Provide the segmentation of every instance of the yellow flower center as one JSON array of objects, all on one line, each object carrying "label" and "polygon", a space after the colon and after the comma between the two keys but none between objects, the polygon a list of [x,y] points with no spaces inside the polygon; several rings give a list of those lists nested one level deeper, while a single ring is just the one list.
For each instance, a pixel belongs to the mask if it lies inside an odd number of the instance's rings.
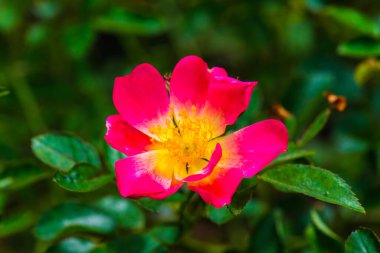
[{"label": "yellow flower center", "polygon": [[168,150],[172,158],[186,165],[186,167],[200,159],[209,160],[212,150],[209,149],[208,143],[213,137],[212,125],[210,119],[198,116],[196,107],[192,105],[191,110],[182,109],[179,113],[175,114],[174,106],[170,104],[170,108],[165,124],[153,126],[148,130],[157,137],[152,139],[153,144],[156,148]]}]

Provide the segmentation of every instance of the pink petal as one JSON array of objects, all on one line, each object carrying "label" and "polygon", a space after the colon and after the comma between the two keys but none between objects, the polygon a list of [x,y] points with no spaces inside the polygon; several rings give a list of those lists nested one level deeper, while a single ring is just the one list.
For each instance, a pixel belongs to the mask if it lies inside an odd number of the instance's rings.
[{"label": "pink petal", "polygon": [[206,63],[200,58],[196,56],[187,56],[180,60],[175,67],[172,74],[170,84],[170,88],[171,102],[175,105],[179,104],[184,105],[194,105],[202,109],[206,100],[209,83],[210,74],[208,71],[208,67]]},{"label": "pink petal", "polygon": [[228,76],[228,75],[225,69],[218,67],[215,67],[211,68],[211,75],[214,76]]},{"label": "pink petal", "polygon": [[222,149],[219,143],[217,143],[215,149],[212,154],[210,159],[206,166],[202,168],[202,169],[195,173],[182,179],[183,182],[192,182],[200,180],[210,175],[220,160],[222,156]]},{"label": "pink petal", "polygon": [[209,177],[207,177],[202,180],[192,183],[188,183],[188,188],[196,192],[201,196],[204,201],[213,206],[217,208],[222,207],[231,203],[231,199],[243,177],[241,169],[226,169],[218,166]]},{"label": "pink petal", "polygon": [[224,119],[224,124],[230,125],[234,124],[236,120],[241,113],[246,110],[249,105],[250,100],[252,91],[257,82],[243,82],[233,78],[227,76],[227,74],[224,69],[218,68],[213,68],[211,72],[212,76],[211,81],[207,98],[207,103],[208,107],[212,110],[220,113]]},{"label": "pink petal", "polygon": [[166,89],[164,79],[156,69],[151,65],[146,63],[138,66],[127,76],[117,77],[115,80],[113,95],[113,100],[116,108],[123,118],[130,124],[146,134],[150,135],[149,127],[153,122],[158,120],[162,114],[166,116],[166,114],[169,108],[169,98]]},{"label": "pink petal", "polygon": [[244,177],[251,177],[256,174],[277,157],[281,153],[286,152],[288,140],[288,135],[287,130],[283,123],[277,120],[268,119],[251,125],[225,137],[215,140],[221,144],[224,154],[218,165],[229,168],[237,168],[242,169]]},{"label": "pink petal", "polygon": [[152,144],[150,137],[149,137],[130,125],[119,115],[111,115],[106,119],[107,132],[105,136],[105,140],[107,141],[110,146],[119,151],[124,153],[129,156],[141,153],[147,151],[147,147]]},{"label": "pink petal", "polygon": [[119,160],[115,163],[116,171],[116,178],[117,184],[120,194],[124,197],[130,197],[135,198],[154,195],[165,191],[169,189],[172,183],[172,176],[173,172],[168,165],[170,162],[170,158],[168,152],[163,150],[157,150],[144,153]]},{"label": "pink petal", "polygon": [[160,199],[164,199],[175,193],[180,189],[183,184],[182,182],[177,181],[173,180],[172,184],[168,190],[167,188],[167,190],[157,194],[154,194],[150,195],[150,198],[160,200]]}]

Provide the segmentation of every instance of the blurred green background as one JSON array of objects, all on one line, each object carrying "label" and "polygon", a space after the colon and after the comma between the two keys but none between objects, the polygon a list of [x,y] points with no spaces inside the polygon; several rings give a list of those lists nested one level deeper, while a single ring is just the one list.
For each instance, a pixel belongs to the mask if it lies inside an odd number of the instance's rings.
[{"label": "blurred green background", "polygon": [[[333,112],[324,130],[306,148],[317,151],[308,161],[338,174],[350,184],[367,211],[367,215],[358,214],[299,195],[282,193],[265,184],[258,186],[246,215],[235,219],[219,226],[204,218],[197,221],[190,229],[185,239],[168,246],[170,252],[340,252],[343,248],[339,241],[308,225],[310,207],[317,208],[325,223],[343,239],[357,227],[366,226],[380,233],[380,63],[376,57],[380,55],[380,2],[372,0],[350,1],[309,0],[283,0],[256,1],[246,0],[126,1],[116,0],[50,1],[0,0],[0,177],[0,252],[42,252],[53,244],[40,241],[32,232],[41,213],[69,199],[87,203],[107,194],[117,196],[115,184],[91,193],[70,193],[60,188],[51,180],[53,171],[36,161],[31,151],[30,138],[50,130],[74,133],[96,146],[99,151],[104,150],[105,119],[108,115],[116,113],[112,101],[113,80],[117,76],[128,74],[133,67],[144,62],[152,63],[162,74],[170,73],[178,60],[187,55],[194,54],[203,58],[211,66],[225,67],[230,75],[240,79],[260,81],[253,95],[250,108],[231,129],[238,129],[264,118],[276,116],[271,107],[276,103],[281,104],[297,118],[297,125],[292,134],[295,139],[327,105],[323,92],[327,91],[347,97],[348,107],[344,112]],[[4,176],[10,167],[25,166],[44,168],[38,178],[10,188]],[[150,229],[174,215],[164,208],[160,215],[145,214],[148,218],[146,228]],[[70,252],[56,248],[50,252]]]}]

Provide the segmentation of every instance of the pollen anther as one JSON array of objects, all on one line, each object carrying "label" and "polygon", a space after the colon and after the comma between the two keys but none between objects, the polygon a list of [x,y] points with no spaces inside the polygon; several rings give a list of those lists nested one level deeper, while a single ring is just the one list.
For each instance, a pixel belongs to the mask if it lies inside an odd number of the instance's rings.
[{"label": "pollen anther", "polygon": [[171,103],[168,113],[168,117],[165,121],[164,125],[159,125],[151,126],[149,130],[156,138],[152,138],[153,143],[163,149],[167,149],[172,157],[180,162],[187,164],[187,170],[190,165],[203,157],[209,157],[208,142],[213,136],[210,121],[198,115],[196,106],[191,106],[189,111],[185,109],[182,109],[176,114],[174,106]]}]

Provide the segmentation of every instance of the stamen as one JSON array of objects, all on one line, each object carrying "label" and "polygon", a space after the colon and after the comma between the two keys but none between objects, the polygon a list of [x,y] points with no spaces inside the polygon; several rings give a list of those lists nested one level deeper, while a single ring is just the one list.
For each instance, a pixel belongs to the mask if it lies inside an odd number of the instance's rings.
[{"label": "stamen", "polygon": [[197,110],[196,106],[191,106],[190,112],[183,108],[176,116],[174,106],[170,103],[170,109],[167,113],[168,117],[165,121],[165,124],[161,125],[151,126],[148,130],[157,137],[152,139],[153,145],[159,146],[157,148],[169,150],[171,156],[181,162],[186,164],[186,169],[187,174],[192,163],[196,162],[199,158],[208,161],[205,157],[209,156],[208,147],[208,141],[213,137],[212,124],[210,120],[199,116],[196,112]]}]

